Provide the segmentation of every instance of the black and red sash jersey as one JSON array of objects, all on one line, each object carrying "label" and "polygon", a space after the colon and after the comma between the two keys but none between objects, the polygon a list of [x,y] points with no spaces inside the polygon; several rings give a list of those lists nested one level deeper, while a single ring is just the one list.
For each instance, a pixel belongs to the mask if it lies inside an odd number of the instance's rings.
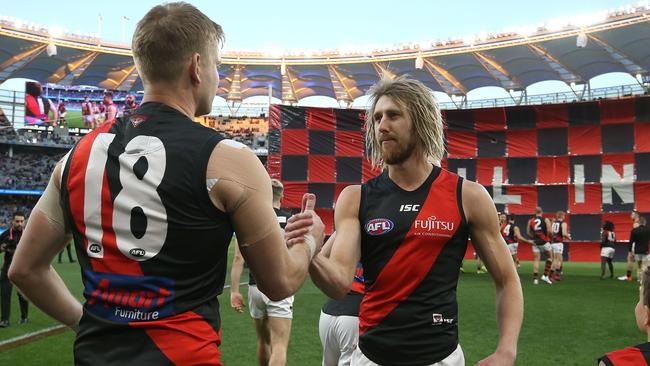
[{"label": "black and red sash jersey", "polygon": [[216,131],[201,126],[174,109],[162,104],[149,102],[144,104],[127,118],[103,125],[81,139],[71,152],[65,166],[62,179],[62,201],[66,210],[82,272],[85,302],[83,315],[75,343],[75,365],[131,365],[204,364],[219,365],[220,321],[217,297],[222,291],[227,267],[227,250],[233,231],[229,217],[214,207],[209,197],[206,182],[207,163],[214,148],[222,138]]},{"label": "black and red sash jersey", "polygon": [[550,241],[547,230],[546,222],[543,216],[536,216],[529,220],[528,224],[533,234],[533,238],[535,242],[535,244],[540,245],[544,244]]},{"label": "black and red sash jersey", "polygon": [[608,247],[613,247],[616,241],[615,231],[605,230],[603,230],[601,234],[601,248]]},{"label": "black and red sash jersey", "polygon": [[608,366],[650,366],[650,343],[645,343],[639,345],[607,353],[605,356],[601,357],[598,361],[603,363]]},{"label": "black and red sash jersey", "polygon": [[[283,208],[274,208],[274,211],[278,219],[278,222],[283,231],[285,227],[289,218],[292,216],[292,212],[290,210]],[[256,281],[252,272],[250,270],[249,272],[249,285],[256,285]]]},{"label": "black and red sash jersey", "polygon": [[361,227],[361,261],[363,265],[366,290],[360,309],[360,349],[373,362],[383,365],[428,365],[444,359],[456,349],[458,344],[458,311],[456,291],[460,265],[467,248],[468,230],[462,206],[462,180],[459,176],[435,166],[430,175],[420,187],[413,191],[404,191],[391,180],[386,172],[362,185],[359,215]]},{"label": "black and red sash jersey", "polygon": [[514,224],[512,224],[508,222],[509,223],[504,223],[501,227],[501,234],[507,244],[513,244],[518,242],[515,236]]},{"label": "black and red sash jersey", "polygon": [[566,234],[563,230],[562,226],[563,222],[563,220],[557,220],[557,219],[552,221],[552,242],[555,243],[563,243],[566,236]]}]

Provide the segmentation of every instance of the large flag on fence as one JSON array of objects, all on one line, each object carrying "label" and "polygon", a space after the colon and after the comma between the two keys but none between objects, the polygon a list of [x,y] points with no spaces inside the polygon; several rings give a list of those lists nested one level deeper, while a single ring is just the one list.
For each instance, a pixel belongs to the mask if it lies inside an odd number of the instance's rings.
[{"label": "large flag on fence", "polygon": [[267,164],[269,174],[274,178],[280,179],[285,187],[283,207],[300,209],[302,196],[306,191],[317,195],[316,211],[327,226],[326,232],[331,233],[333,226],[333,209],[335,200],[343,189],[350,184],[358,184],[372,178],[381,171],[372,169],[368,160],[364,158],[365,146],[365,137],[363,129],[364,111],[352,109],[308,108],[274,105],[270,107],[269,126],[269,142]]},{"label": "large flag on fence", "polygon": [[[630,210],[650,213],[650,97],[632,97],[619,99],[572,103],[442,111],[446,123],[447,157],[442,166],[464,177],[483,184],[493,197],[498,210],[515,214],[522,229],[537,205],[550,215],[559,210],[567,211],[573,240],[591,242],[599,240],[600,227],[606,219],[615,222],[618,240],[627,240],[631,229]],[[305,108],[275,105],[270,109],[268,170],[271,175],[285,183],[285,206],[299,208],[301,195],[306,191],[317,194],[319,212],[331,231],[333,202],[345,186],[365,181],[377,174],[364,157],[363,111],[348,109]]]}]

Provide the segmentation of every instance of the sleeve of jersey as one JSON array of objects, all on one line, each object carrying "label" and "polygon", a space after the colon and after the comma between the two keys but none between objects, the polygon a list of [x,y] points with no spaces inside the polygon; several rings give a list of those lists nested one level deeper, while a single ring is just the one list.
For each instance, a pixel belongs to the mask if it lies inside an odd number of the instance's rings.
[{"label": "sleeve of jersey", "polygon": [[272,207],[272,195],[270,178],[260,161],[250,149],[244,145],[231,140],[223,140],[217,145],[208,165],[207,178],[210,191],[219,197],[232,221],[240,246],[250,245],[258,242],[270,235],[275,230],[279,230],[279,226]]}]

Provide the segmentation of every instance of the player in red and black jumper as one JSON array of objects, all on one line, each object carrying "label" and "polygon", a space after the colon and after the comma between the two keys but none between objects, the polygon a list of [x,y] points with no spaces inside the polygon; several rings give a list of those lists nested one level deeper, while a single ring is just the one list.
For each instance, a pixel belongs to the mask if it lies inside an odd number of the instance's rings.
[{"label": "player in red and black jumper", "polygon": [[[479,184],[465,180],[439,166],[444,153],[444,135],[441,114],[432,92],[420,82],[403,77],[383,79],[369,91],[371,106],[366,116],[366,139],[370,157],[374,165],[386,167],[381,175],[361,185],[350,185],[341,192],[335,207],[335,225],[337,232],[330,258],[318,254],[310,264],[311,279],[328,297],[341,299],[350,291],[358,262],[363,263],[365,291],[359,312],[359,345],[352,355],[352,365],[430,365],[439,362],[452,365],[464,365],[464,356],[458,340],[458,308],[456,293],[460,265],[466,251],[469,236],[496,283],[498,320],[500,335],[496,351],[481,362],[488,364],[511,366],[516,358],[516,346],[523,315],[523,300],[519,279],[499,230],[495,206],[487,191]],[[299,213],[291,219],[286,229],[288,244],[302,241],[301,232],[294,233],[293,226],[299,224],[305,215]]]},{"label": "player in red and black jumper", "polygon": [[[222,365],[220,353],[221,331],[218,296],[223,290],[228,260],[228,247],[234,230],[242,253],[256,277],[258,288],[274,301],[294,294],[306,278],[309,262],[320,248],[324,225],[314,213],[315,195],[305,195],[303,221],[299,229],[303,243],[287,246],[273,208],[270,177],[255,154],[243,144],[225,139],[217,132],[194,122],[193,118],[210,112],[219,80],[217,69],[223,37],[222,28],[190,4],[180,2],[154,6],[138,24],[133,37],[133,55],[138,72],[145,82],[143,104],[129,118],[102,125],[83,137],[55,169],[49,184],[33,210],[9,272],[9,277],[32,302],[48,314],[77,331],[74,346],[74,365]],[[65,246],[71,233],[74,240],[84,286],[84,302],[82,306],[51,267],[52,260]]]},{"label": "player in red and black jumper", "polygon": [[513,214],[507,215],[504,213],[499,214],[499,219],[501,227],[500,231],[507,245],[511,255],[515,264],[519,267],[518,250],[519,241],[523,241],[534,246],[534,242],[523,237],[520,232],[519,228],[515,225],[515,217]]},{"label": "player in red and black jumper", "polygon": [[605,265],[609,266],[610,274],[609,279],[613,278],[613,260],[615,252],[614,246],[616,242],[615,229],[614,224],[610,221],[605,221],[602,228],[601,235],[601,279],[605,279]]},{"label": "player in red and black jumper", "polygon": [[538,284],[539,273],[539,265],[542,252],[547,256],[545,264],[543,276],[541,278],[542,281],[552,285],[552,280],[549,278],[552,276],[551,269],[553,256],[552,255],[552,247],[550,243],[549,233],[552,233],[550,221],[549,219],[543,217],[543,211],[540,206],[535,208],[535,215],[529,221],[527,227],[527,235],[532,238],[535,244],[532,247],[534,256],[533,271],[533,276],[534,284]]},{"label": "player in red and black jumper", "polygon": [[562,211],[557,211],[551,226],[552,228],[552,235],[551,242],[553,261],[551,269],[552,277],[551,275],[553,281],[561,281],[563,257],[565,242],[570,241],[570,235],[568,231],[568,224],[564,221],[566,214]]},{"label": "player in red and black jumper", "polygon": [[635,308],[635,318],[638,329],[645,334],[648,342],[640,344],[636,346],[610,352],[599,358],[599,366],[650,366],[650,268],[645,268],[641,275],[641,285],[639,288],[639,299]]}]

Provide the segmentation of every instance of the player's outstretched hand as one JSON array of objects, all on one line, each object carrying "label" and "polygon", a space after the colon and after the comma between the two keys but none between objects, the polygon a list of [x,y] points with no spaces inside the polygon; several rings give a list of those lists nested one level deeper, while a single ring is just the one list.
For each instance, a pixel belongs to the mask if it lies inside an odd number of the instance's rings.
[{"label": "player's outstretched hand", "polygon": [[308,193],[303,196],[301,213],[294,215],[289,219],[285,229],[285,239],[288,247],[290,247],[296,244],[305,243],[305,236],[309,234],[313,238],[316,245],[316,252],[318,252],[322,246],[324,234],[324,224],[318,215],[314,212],[316,197],[314,194]]},{"label": "player's outstretched hand", "polygon": [[243,310],[245,306],[244,300],[242,294],[238,292],[231,292],[230,297],[231,308],[240,313],[243,313]]},{"label": "player's outstretched hand", "polygon": [[514,353],[504,352],[497,350],[496,352],[484,359],[478,362],[475,366],[510,366],[514,365],[515,360],[516,356]]},{"label": "player's outstretched hand", "polygon": [[315,249],[314,254],[318,253],[321,249],[323,244],[324,238],[324,224],[319,216],[314,212],[316,201],[316,195],[309,193],[303,195],[302,206],[302,212],[306,213],[310,213],[312,216],[313,224],[310,228],[309,234],[314,240],[316,245]]}]

